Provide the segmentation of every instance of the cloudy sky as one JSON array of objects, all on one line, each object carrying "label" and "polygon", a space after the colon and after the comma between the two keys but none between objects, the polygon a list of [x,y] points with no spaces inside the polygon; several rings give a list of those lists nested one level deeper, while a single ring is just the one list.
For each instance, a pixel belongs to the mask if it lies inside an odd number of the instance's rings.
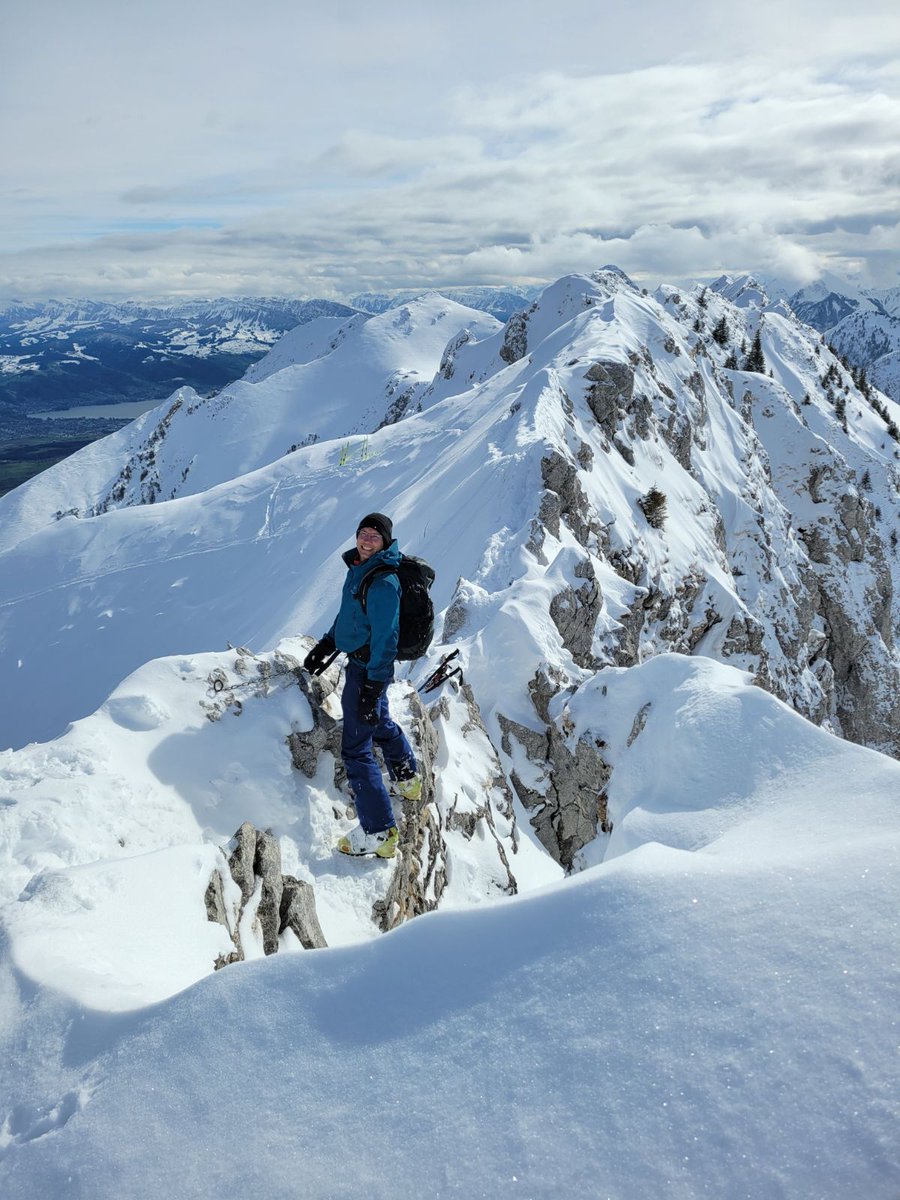
[{"label": "cloudy sky", "polygon": [[641,282],[678,281],[749,270],[800,285],[831,269],[876,288],[900,284],[900,9],[895,0],[715,0],[446,0],[67,0],[1,0],[3,61],[0,77],[0,298],[274,295],[348,297],[362,290],[537,282],[615,262]]}]

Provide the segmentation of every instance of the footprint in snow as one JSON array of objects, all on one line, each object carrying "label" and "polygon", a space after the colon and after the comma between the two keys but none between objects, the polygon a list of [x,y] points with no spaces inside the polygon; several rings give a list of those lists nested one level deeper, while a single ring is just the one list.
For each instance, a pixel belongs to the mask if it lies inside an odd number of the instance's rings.
[{"label": "footprint in snow", "polygon": [[63,1128],[74,1115],[83,1108],[87,1100],[87,1094],[81,1091],[69,1091],[56,1103],[50,1106],[43,1106],[24,1103],[17,1105],[7,1115],[0,1126],[0,1159],[15,1147],[33,1141]]}]

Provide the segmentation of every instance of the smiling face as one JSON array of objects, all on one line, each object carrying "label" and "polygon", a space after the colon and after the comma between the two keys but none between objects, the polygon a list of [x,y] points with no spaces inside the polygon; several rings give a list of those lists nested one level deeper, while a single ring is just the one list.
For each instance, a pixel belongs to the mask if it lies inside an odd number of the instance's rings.
[{"label": "smiling face", "polygon": [[384,548],[384,541],[381,535],[375,530],[365,525],[358,532],[356,538],[357,549],[361,561],[365,562],[373,555]]}]

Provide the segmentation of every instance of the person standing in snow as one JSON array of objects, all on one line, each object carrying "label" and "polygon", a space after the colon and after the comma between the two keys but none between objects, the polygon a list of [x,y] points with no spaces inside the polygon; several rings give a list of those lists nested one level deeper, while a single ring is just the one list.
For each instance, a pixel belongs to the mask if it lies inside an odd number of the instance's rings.
[{"label": "person standing in snow", "polygon": [[[339,611],[327,634],[307,654],[303,667],[317,673],[338,650],[349,655],[341,701],[343,714],[342,757],[355,801],[359,824],[338,841],[338,850],[347,854],[393,857],[399,837],[390,796],[373,753],[373,741],[380,748],[392,782],[392,791],[409,800],[419,800],[422,786],[415,756],[402,729],[390,716],[386,691],[393,674],[399,631],[400,585],[395,570],[401,557],[390,519],[382,513],[369,513],[360,520],[356,533],[356,546],[341,555],[348,569]],[[380,567],[368,587],[365,608],[358,597],[363,578]]]}]

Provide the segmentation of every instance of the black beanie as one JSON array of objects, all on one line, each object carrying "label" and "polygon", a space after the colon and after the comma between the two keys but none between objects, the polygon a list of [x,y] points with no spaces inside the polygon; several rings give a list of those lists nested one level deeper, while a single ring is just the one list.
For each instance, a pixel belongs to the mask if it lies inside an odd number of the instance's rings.
[{"label": "black beanie", "polygon": [[363,527],[372,528],[380,534],[384,541],[385,548],[393,541],[392,523],[391,519],[383,514],[379,513],[370,513],[363,517],[359,522],[357,529],[357,535]]}]

